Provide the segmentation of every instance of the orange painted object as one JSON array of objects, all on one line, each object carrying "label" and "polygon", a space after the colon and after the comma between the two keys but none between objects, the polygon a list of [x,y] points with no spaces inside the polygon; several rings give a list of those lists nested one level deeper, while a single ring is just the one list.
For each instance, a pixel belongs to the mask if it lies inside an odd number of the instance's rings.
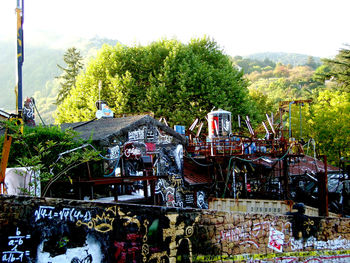
[{"label": "orange painted object", "polygon": [[2,184],[4,181],[7,165],[10,151],[12,141],[12,137],[7,135],[7,133],[5,133],[5,137],[2,152],[1,166],[0,175],[0,183]]}]

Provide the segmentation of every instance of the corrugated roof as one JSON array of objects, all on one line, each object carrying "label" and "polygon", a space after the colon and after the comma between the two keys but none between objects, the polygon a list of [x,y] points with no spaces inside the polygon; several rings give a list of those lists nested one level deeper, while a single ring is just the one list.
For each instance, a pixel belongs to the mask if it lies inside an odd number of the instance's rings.
[{"label": "corrugated roof", "polygon": [[203,163],[203,160],[195,160],[191,157],[185,155],[184,158],[184,180],[189,184],[195,186],[193,185],[198,185],[209,184],[213,181],[211,177],[208,172],[208,167],[206,163]]},{"label": "corrugated roof", "polygon": [[205,174],[201,174],[192,173],[188,174],[185,174],[184,176],[184,180],[191,185],[197,185],[208,184],[212,183],[212,179],[207,175]]},{"label": "corrugated roof", "polygon": [[[300,158],[299,162],[290,163],[289,166],[289,174],[292,175],[296,175],[308,173],[324,172],[324,165],[323,161],[319,160],[307,155],[303,156],[305,157]],[[327,172],[330,173],[339,172],[340,168],[327,164]]]}]

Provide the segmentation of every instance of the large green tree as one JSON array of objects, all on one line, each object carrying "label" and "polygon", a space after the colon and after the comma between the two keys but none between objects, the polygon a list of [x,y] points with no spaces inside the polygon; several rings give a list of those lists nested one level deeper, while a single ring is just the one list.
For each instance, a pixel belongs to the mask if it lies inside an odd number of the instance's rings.
[{"label": "large green tree", "polygon": [[325,90],[320,92],[316,100],[307,110],[304,114],[306,122],[305,133],[309,138],[315,139],[320,154],[324,154],[328,156],[330,162],[335,165],[339,164],[340,157],[350,158],[350,93],[345,92]]},{"label": "large green tree", "polygon": [[72,47],[67,50],[64,55],[63,59],[67,66],[63,67],[59,65],[57,65],[63,72],[61,76],[57,77],[57,78],[61,80],[60,86],[56,100],[57,105],[61,104],[68,95],[71,89],[75,86],[76,78],[81,70],[83,69],[82,58],[79,51],[74,47]]},{"label": "large green tree", "polygon": [[327,78],[337,83],[338,89],[339,90],[343,91],[350,92],[350,45],[345,45],[345,48],[342,48],[339,52],[334,59],[325,59],[324,62],[329,68],[329,72],[323,72],[325,73]]},{"label": "large green tree", "polygon": [[[75,86],[71,91],[69,96],[58,106],[56,119],[57,123],[87,120],[94,118],[96,110],[95,103],[99,98],[106,101],[115,113],[129,113],[152,112],[158,117],[163,115],[173,124],[189,124],[197,117],[202,118],[214,107],[228,110],[235,114],[250,114],[251,108],[247,86],[247,82],[243,77],[243,73],[233,66],[228,56],[224,54],[215,41],[205,38],[192,40],[187,45],[175,40],[162,40],[146,46],[138,46],[128,47],[120,45],[114,46],[104,45],[95,59],[90,62],[86,70],[78,76]],[[101,80],[103,86],[99,92],[98,84]]]}]

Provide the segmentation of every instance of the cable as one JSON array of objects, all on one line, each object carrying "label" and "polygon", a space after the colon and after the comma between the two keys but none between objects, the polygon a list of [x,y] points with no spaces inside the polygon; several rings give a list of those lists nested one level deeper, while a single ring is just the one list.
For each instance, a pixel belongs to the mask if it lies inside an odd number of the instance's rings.
[{"label": "cable", "polygon": [[44,126],[46,126],[46,125],[41,116],[40,113],[37,108],[36,105],[34,98],[32,98],[33,104],[35,108],[35,109],[37,112],[40,119]]},{"label": "cable", "polygon": [[102,159],[109,160],[114,160],[118,159],[117,163],[112,173],[104,176],[107,176],[105,177],[111,176],[116,169],[118,165],[120,157],[120,150],[118,157],[114,158],[108,158],[100,154],[95,147],[90,144],[84,144],[80,146],[70,150],[68,150],[59,154],[57,159],[56,160],[53,164],[50,170],[50,174],[54,175],[49,181],[46,187],[44,188],[43,193],[43,197],[45,196],[48,190],[55,181],[69,170],[75,166],[70,167],[66,167],[63,171],[55,176],[53,173],[54,166],[55,166],[57,162],[61,159],[62,156],[66,154],[86,147],[89,146],[95,151],[99,153],[98,154]]},{"label": "cable", "polygon": [[84,148],[88,146],[89,146],[94,150],[97,152],[98,152],[98,154],[102,159],[107,160],[115,160],[120,157],[113,158],[109,158],[104,156],[99,153],[99,152],[93,145],[89,144],[85,144],[81,146],[67,151],[59,154],[60,158],[63,155],[79,149]]},{"label": "cable", "polygon": [[310,139],[309,140],[307,144],[307,156],[308,154],[309,147],[310,141],[311,141],[313,148],[313,156],[316,169],[316,172],[319,172],[317,171],[321,169],[318,167],[316,155],[316,147],[315,143],[316,144],[314,139],[312,138]]},{"label": "cable", "polygon": [[190,159],[195,163],[200,166],[207,167],[214,165],[212,163],[208,164],[202,164],[198,162],[191,156],[190,155],[187,151],[187,150],[184,151],[188,154],[184,157],[186,157]]}]

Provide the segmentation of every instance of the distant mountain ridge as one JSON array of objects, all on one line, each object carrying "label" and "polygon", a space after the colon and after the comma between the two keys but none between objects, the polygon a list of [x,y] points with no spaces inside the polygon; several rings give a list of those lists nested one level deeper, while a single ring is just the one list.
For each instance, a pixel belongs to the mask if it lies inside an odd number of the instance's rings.
[{"label": "distant mountain ridge", "polygon": [[[246,58],[263,61],[266,59],[268,59],[276,63],[280,62],[281,63],[285,65],[291,64],[293,66],[298,66],[307,64],[308,58],[313,56],[308,55],[295,53],[279,52],[264,52],[260,53],[255,53],[244,57]],[[314,61],[318,64],[322,63],[320,57],[313,57]]]},{"label": "distant mountain ridge", "polygon": [[[23,79],[23,98],[33,96],[35,92],[41,91],[42,95],[48,94],[46,86],[55,79],[55,77],[60,75],[63,72],[56,66],[58,64],[64,67],[66,66],[63,60],[63,56],[67,48],[75,46],[81,53],[82,57],[86,58],[96,55],[98,50],[102,47],[103,44],[116,45],[119,41],[117,40],[107,39],[96,37],[91,39],[78,39],[67,43],[61,47],[51,47],[47,45],[47,42],[32,45],[25,43],[24,48]],[[7,41],[0,41],[0,88],[2,92],[2,96],[0,96],[0,108],[9,111],[13,111],[15,108],[16,102],[14,89],[16,84],[16,53],[15,44]]]}]

